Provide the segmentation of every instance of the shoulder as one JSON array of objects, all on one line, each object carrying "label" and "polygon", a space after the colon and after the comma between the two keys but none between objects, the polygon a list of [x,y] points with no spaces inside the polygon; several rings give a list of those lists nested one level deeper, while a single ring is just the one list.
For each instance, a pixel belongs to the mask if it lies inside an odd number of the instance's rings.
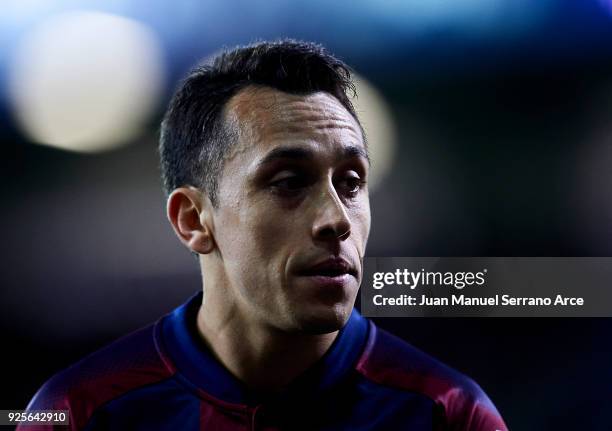
[{"label": "shoulder", "polygon": [[173,368],[165,359],[157,345],[155,332],[159,329],[157,322],[123,337],[98,351],[93,353],[66,369],[58,373],[46,382],[35,395],[27,407],[28,410],[56,409],[69,410],[69,417],[73,430],[82,428],[97,408],[129,391],[145,385],[161,381],[173,375]]},{"label": "shoulder", "polygon": [[495,407],[479,385],[470,378],[449,367],[406,342],[370,323],[370,329],[367,344],[356,366],[357,371],[367,379],[378,384],[421,394],[431,399],[436,405],[441,414],[440,420],[449,428],[460,430],[503,430],[507,429]]}]

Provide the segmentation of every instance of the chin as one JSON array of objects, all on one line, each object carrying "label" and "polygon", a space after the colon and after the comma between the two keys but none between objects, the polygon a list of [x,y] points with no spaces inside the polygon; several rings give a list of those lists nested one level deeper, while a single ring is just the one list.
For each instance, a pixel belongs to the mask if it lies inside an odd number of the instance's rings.
[{"label": "chin", "polygon": [[338,304],[334,306],[319,306],[296,318],[298,331],[315,335],[331,333],[339,330],[343,328],[347,322],[351,314],[353,307],[345,304]]}]

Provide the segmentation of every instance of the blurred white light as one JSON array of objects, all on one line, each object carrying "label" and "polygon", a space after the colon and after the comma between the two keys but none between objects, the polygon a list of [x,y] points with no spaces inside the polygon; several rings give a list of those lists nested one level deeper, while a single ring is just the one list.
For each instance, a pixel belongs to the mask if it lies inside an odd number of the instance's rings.
[{"label": "blurred white light", "polygon": [[13,19],[31,15],[38,13],[52,7],[53,3],[46,0],[5,0],[3,3],[3,15],[5,18],[10,16]]},{"label": "blurred white light", "polygon": [[18,48],[10,67],[9,91],[16,116],[25,133],[36,142],[78,152],[97,152],[118,146],[129,141],[137,136],[156,107],[163,82],[163,65],[159,45],[153,33],[142,24],[122,17],[96,12],[72,12],[53,16],[45,21],[26,36]]},{"label": "blurred white light", "polygon": [[371,168],[368,182],[371,190],[375,189],[391,168],[396,148],[396,130],[390,108],[381,93],[362,77],[353,75],[358,95],[352,101],[361,123],[365,131],[368,143],[371,162]]}]

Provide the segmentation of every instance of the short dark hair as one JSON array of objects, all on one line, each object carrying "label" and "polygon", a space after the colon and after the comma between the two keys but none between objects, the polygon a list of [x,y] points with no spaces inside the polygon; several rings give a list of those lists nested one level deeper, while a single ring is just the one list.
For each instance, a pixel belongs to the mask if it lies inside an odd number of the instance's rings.
[{"label": "short dark hair", "polygon": [[267,86],[292,94],[306,94],[323,91],[334,96],[360,124],[354,109],[347,94],[349,90],[355,95],[356,91],[347,65],[327,52],[320,44],[285,39],[273,42],[261,42],[221,52],[210,61],[195,68],[182,83],[173,97],[162,122],[159,147],[163,184],[167,195],[178,187],[189,185],[205,190],[214,206],[218,201],[218,180],[223,168],[225,155],[236,140],[235,135],[226,125],[224,119],[224,107],[230,98],[244,88],[251,85]]}]

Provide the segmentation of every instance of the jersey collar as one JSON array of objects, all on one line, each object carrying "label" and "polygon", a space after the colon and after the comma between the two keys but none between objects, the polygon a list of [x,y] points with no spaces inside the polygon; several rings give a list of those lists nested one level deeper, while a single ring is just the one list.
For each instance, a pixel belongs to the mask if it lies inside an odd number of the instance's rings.
[{"label": "jersey collar", "polygon": [[234,376],[215,358],[201,338],[197,330],[196,317],[202,301],[201,291],[171,313],[163,318],[161,322],[160,344],[176,369],[178,374],[190,384],[209,395],[226,402],[243,405],[256,405],[270,397],[286,399],[298,395],[302,398],[310,394],[317,396],[338,384],[354,367],[364,347],[368,330],[368,322],[354,309],[347,323],[340,331],[333,344],[322,358],[281,392],[271,396],[255,393]]}]

